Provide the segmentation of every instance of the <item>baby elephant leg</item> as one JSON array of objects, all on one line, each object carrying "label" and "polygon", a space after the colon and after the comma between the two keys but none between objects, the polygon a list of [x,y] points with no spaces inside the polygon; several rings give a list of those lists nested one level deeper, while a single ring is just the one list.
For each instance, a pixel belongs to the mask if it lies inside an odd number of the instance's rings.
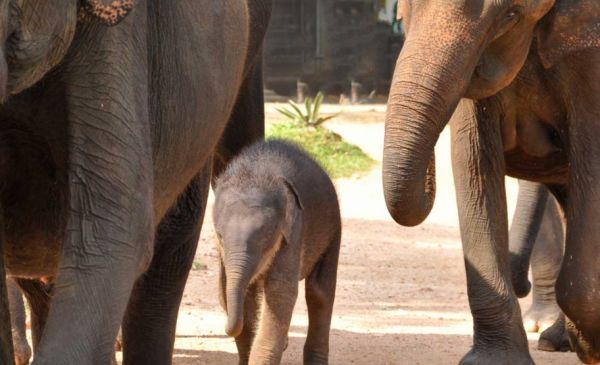
[{"label": "baby elephant leg", "polygon": [[239,356],[239,365],[247,365],[249,361],[252,344],[255,336],[258,318],[260,293],[260,289],[256,284],[249,287],[246,294],[244,310],[244,327],[241,334],[235,338]]},{"label": "baby elephant leg", "polygon": [[254,365],[273,365],[280,364],[282,355],[287,345],[288,333],[292,315],[298,292],[298,271],[293,262],[286,260],[276,260],[264,281],[264,296],[260,323],[252,347],[249,364]]},{"label": "baby elephant leg", "polygon": [[328,364],[329,342],[329,337],[332,314],[335,295],[337,270],[340,246],[340,237],[338,236],[331,244],[325,254],[317,264],[311,273],[307,278],[305,283],[306,291],[306,297],[309,319],[309,325],[307,339],[304,348],[304,365]]}]

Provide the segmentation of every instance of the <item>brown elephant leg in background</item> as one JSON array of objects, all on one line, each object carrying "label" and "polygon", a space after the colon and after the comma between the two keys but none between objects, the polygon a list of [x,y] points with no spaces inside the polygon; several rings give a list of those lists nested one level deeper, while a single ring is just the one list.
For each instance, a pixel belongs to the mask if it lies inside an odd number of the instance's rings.
[{"label": "brown elephant leg in background", "polygon": [[13,345],[15,356],[15,361],[16,365],[23,365],[28,364],[31,358],[32,354],[31,348],[28,342],[26,330],[26,318],[25,305],[23,299],[23,295],[13,278],[7,278],[7,284],[9,299],[10,310],[13,339]]},{"label": "brown elephant leg in background", "polygon": [[530,357],[526,335],[522,324],[520,308],[512,287],[508,256],[508,223],[504,182],[505,174],[504,154],[501,133],[499,127],[497,104],[492,100],[477,103],[464,98],[460,103],[452,125],[452,160],[460,222],[460,226],[466,269],[469,301],[474,323],[474,346],[461,361],[462,365],[473,364],[498,364],[530,365],[534,362]]},{"label": "brown elephant leg in background", "polygon": [[[541,333],[538,342],[538,349],[544,351],[551,351],[549,352],[559,351],[564,352],[569,351],[573,351],[568,336],[565,325],[565,315],[561,312],[559,316],[553,324]],[[561,234],[563,234],[567,224],[564,213],[567,202],[566,187],[561,185],[548,185],[547,187],[555,198],[556,202],[554,206],[562,224]],[[558,265],[554,279],[554,283],[560,271],[560,265]],[[561,260],[562,260],[563,245],[560,246]],[[556,297],[555,284],[553,286],[555,301]]]},{"label": "brown elephant leg in background", "polygon": [[30,309],[32,337],[32,343],[34,351],[34,354],[40,341],[46,322],[49,310],[51,295],[51,287],[39,280],[18,278],[16,281],[21,290],[27,299]]},{"label": "brown elephant leg in background", "polygon": [[333,308],[335,297],[337,272],[341,235],[337,235],[330,245],[325,254],[317,264],[305,281],[305,293],[308,311],[309,321],[308,332],[303,354],[304,360],[304,364],[327,364],[329,355],[329,342],[330,330]]},{"label": "brown elephant leg in background", "polygon": [[175,330],[179,307],[189,272],[192,267],[204,217],[210,181],[211,163],[208,162],[201,173],[195,178],[161,222],[156,233],[154,256],[148,271],[141,276],[135,284],[122,326],[123,340],[123,364],[171,364],[175,335]]},{"label": "brown elephant leg in background", "polygon": [[542,331],[549,327],[557,320],[560,310],[556,301],[555,283],[558,276],[563,255],[564,235],[563,225],[555,198],[550,198],[547,202],[539,231],[532,251],[531,263],[533,287],[532,292],[533,301],[531,306],[524,315],[524,324],[526,329],[537,332]]},{"label": "brown elephant leg in background", "polygon": [[255,284],[248,287],[244,304],[244,327],[240,335],[235,338],[236,346],[238,350],[239,360],[239,365],[243,365],[248,364],[252,345],[255,337],[259,318],[260,305],[259,301],[261,297],[262,288],[260,288]]}]

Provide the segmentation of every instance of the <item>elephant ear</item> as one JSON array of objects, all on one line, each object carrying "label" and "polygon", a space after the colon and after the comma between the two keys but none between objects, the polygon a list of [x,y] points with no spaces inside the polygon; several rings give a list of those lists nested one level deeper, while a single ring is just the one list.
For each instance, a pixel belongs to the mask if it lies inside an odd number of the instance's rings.
[{"label": "elephant ear", "polygon": [[110,26],[117,24],[125,18],[133,8],[135,4],[135,0],[81,0],[80,19],[93,19]]},{"label": "elephant ear", "polygon": [[296,188],[293,183],[286,179],[282,178],[281,181],[283,185],[293,197],[296,206],[288,206],[285,210],[285,219],[284,226],[282,230],[283,236],[287,244],[298,244],[302,238],[302,225],[303,227],[302,212],[304,209],[300,196]]},{"label": "elephant ear", "polygon": [[301,210],[305,209],[304,208],[299,194],[298,191],[292,182],[284,178],[281,179],[281,180],[283,184],[288,190],[291,193],[295,200],[297,207]]},{"label": "elephant ear", "polygon": [[596,0],[576,0],[570,1],[558,0],[553,8],[545,17],[538,28],[537,35],[538,51],[542,62],[545,68],[550,68],[567,55],[579,52],[588,49],[600,49],[600,1]]}]

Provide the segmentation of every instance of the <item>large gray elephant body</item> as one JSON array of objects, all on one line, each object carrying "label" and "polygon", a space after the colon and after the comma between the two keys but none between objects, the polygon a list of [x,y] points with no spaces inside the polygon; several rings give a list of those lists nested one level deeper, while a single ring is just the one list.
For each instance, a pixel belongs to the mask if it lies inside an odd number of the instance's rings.
[{"label": "large gray elephant body", "polygon": [[[60,1],[16,1],[21,13],[34,12],[39,23],[46,24],[45,16],[61,15],[65,20],[55,22],[67,31],[17,32],[5,55],[8,71],[6,93],[15,94],[0,108],[0,173],[3,186],[0,197],[3,228],[0,297],[0,363],[12,363],[4,271],[17,278],[28,299],[38,298],[39,310],[34,330],[35,364],[110,364],[119,325],[123,322],[124,364],[163,364],[171,362],[178,308],[187,276],[192,264],[208,192],[212,154],[235,106],[250,104],[263,85],[244,81],[251,78],[259,83],[255,63],[270,12],[270,1],[218,0],[161,0],[115,1]],[[56,277],[49,309],[47,293],[28,278]],[[37,39],[59,39],[46,49],[50,56],[39,53]],[[29,47],[12,47],[16,41],[30,37]],[[18,66],[29,71],[27,78]]]},{"label": "large gray elephant body", "polygon": [[398,61],[390,96],[384,151],[383,175],[386,203],[395,220],[404,225],[417,225],[428,215],[435,192],[433,148],[439,135],[452,116],[452,156],[468,285],[469,302],[474,319],[474,347],[462,360],[462,364],[532,364],[517,300],[511,282],[508,255],[508,232],[504,175],[541,182],[551,190],[564,210],[567,223],[565,256],[556,285],[557,302],[568,318],[567,325],[574,346],[583,362],[600,362],[600,293],[597,282],[600,255],[594,244],[600,238],[600,227],[595,222],[600,212],[597,196],[600,192],[600,146],[595,137],[600,129],[600,35],[599,31],[600,3],[590,0],[489,1],[485,0],[402,0],[400,8],[407,27],[407,39]]}]

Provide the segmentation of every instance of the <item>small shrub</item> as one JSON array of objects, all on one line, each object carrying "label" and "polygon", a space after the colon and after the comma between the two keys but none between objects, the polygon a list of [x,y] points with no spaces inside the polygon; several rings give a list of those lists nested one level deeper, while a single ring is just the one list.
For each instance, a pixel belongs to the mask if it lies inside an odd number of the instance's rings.
[{"label": "small shrub", "polygon": [[306,98],[304,105],[305,112],[303,111],[301,106],[291,100],[288,101],[289,108],[276,108],[276,110],[291,120],[296,124],[306,127],[317,128],[321,126],[325,122],[337,116],[337,114],[326,117],[320,117],[319,114],[321,105],[324,97],[323,93],[319,92],[315,97],[315,99],[310,98]]}]

